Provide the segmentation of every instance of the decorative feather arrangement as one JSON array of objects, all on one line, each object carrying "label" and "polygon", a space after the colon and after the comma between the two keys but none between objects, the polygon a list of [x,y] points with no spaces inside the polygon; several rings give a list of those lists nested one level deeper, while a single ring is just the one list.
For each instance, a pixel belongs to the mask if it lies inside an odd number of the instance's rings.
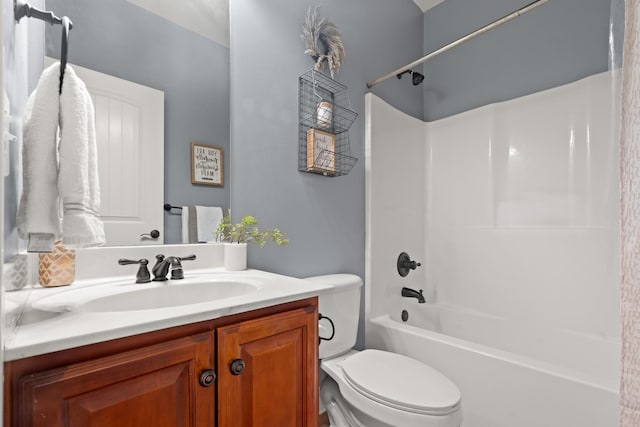
[{"label": "decorative feather arrangement", "polygon": [[310,55],[315,61],[315,71],[323,71],[325,62],[328,66],[332,79],[341,67],[345,56],[345,49],[339,32],[334,24],[326,18],[320,18],[319,5],[314,8],[309,7],[305,20],[302,36],[306,49],[304,53]]}]

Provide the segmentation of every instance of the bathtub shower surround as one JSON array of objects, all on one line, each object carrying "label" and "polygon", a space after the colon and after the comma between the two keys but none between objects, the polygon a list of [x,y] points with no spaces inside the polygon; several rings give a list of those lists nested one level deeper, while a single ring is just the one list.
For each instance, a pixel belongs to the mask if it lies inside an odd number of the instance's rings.
[{"label": "bathtub shower surround", "polygon": [[628,0],[625,7],[624,66],[623,83],[621,144],[622,220],[622,299],[621,303],[622,319],[622,373],[620,405],[620,427],[632,427],[640,425],[640,261],[637,256],[640,251],[640,214],[638,210],[640,194],[639,180],[640,168],[640,107],[637,102],[638,94],[640,90],[640,59],[638,54],[640,39],[640,3],[636,0]]},{"label": "bathtub shower surround", "polygon": [[[617,120],[618,73],[606,72],[563,86],[427,123],[405,115],[369,93],[367,97],[367,254],[366,281],[367,347],[390,349],[417,358],[442,371],[460,387],[465,405],[465,427],[524,427],[577,425],[591,427],[617,424],[620,344],[619,305],[620,231]],[[397,253],[405,250],[424,262],[422,268],[402,279],[393,268]],[[424,290],[426,305],[401,297],[402,286]],[[388,224],[420,224],[411,236],[396,236]],[[402,309],[410,316],[406,324],[400,320]]]}]

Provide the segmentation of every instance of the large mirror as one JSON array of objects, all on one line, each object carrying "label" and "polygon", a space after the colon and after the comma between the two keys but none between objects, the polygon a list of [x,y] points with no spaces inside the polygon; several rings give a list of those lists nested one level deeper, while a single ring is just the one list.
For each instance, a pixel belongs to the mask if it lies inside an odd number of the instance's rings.
[{"label": "large mirror", "polygon": [[[60,16],[69,16],[74,24],[70,36],[67,61],[73,65],[95,71],[156,90],[164,95],[164,125],[154,122],[160,129],[160,140],[164,136],[163,161],[155,161],[155,147],[138,154],[142,167],[151,170],[159,169],[164,172],[164,179],[134,179],[143,173],[123,163],[121,168],[112,167],[100,177],[103,192],[109,190],[110,181],[115,180],[126,187],[127,181],[139,186],[129,198],[121,202],[123,216],[135,217],[127,212],[128,205],[153,192],[160,194],[144,206],[156,213],[161,226],[149,226],[150,230],[159,227],[163,243],[182,243],[181,209],[163,210],[165,202],[173,206],[198,205],[229,207],[229,177],[224,177],[224,186],[193,185],[191,181],[191,143],[196,142],[222,148],[223,162],[228,160],[229,146],[229,29],[228,0],[120,0],[98,1],[74,0],[46,0],[46,7]],[[46,55],[57,60],[61,51],[61,26],[46,26]],[[143,244],[152,240],[139,239]],[[125,161],[128,155],[121,151]]]},{"label": "large mirror", "polygon": [[[164,159],[160,167],[164,172],[163,182],[144,184],[143,192],[163,186],[164,199],[152,208],[162,212],[164,224],[161,230],[165,243],[181,243],[181,215],[177,209],[166,214],[162,204],[232,207],[236,214],[255,214],[262,223],[284,228],[293,243],[277,251],[254,251],[255,268],[275,265],[269,257],[287,258],[318,257],[336,264],[335,271],[361,263],[364,234],[362,226],[364,175],[364,97],[366,81],[420,56],[423,16],[413,2],[391,2],[387,0],[343,2],[333,1],[322,6],[322,13],[336,22],[348,47],[348,63],[336,78],[348,87],[351,106],[360,116],[350,131],[352,155],[360,159],[349,176],[337,180],[297,173],[296,145],[297,125],[297,78],[313,66],[314,60],[304,53],[304,44],[300,37],[305,14],[314,3],[283,0],[264,2],[233,1],[231,7],[234,54],[231,58],[228,42],[213,39],[199,30],[183,26],[183,13],[200,16],[206,29],[225,28],[223,34],[228,35],[227,23],[218,24],[217,18],[228,15],[228,5],[212,0],[45,0],[33,0],[33,4],[70,17],[75,24],[70,34],[69,63],[162,91],[164,95]],[[192,141],[222,147],[224,151],[224,187],[217,187],[191,184],[190,147]],[[422,88],[393,79],[375,88],[375,93],[419,117],[422,110]],[[58,59],[61,49],[60,26],[25,21],[21,26],[46,29],[44,54]],[[286,262],[288,272],[294,274],[321,273],[320,265],[311,271],[303,269],[307,260],[300,259],[296,262]],[[232,169],[229,164],[231,115],[235,119]],[[230,112],[230,62],[234,71],[234,110]],[[17,236],[13,236],[6,255],[19,253]],[[335,245],[351,248],[344,254],[329,249]],[[16,206],[7,205],[7,218],[15,217]],[[234,188],[233,207],[230,202],[230,187]]]}]

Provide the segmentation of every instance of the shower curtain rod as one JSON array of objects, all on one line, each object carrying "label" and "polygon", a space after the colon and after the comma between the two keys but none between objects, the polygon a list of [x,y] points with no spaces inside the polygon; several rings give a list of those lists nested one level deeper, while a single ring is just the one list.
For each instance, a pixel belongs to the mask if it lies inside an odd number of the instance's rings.
[{"label": "shower curtain rod", "polygon": [[371,88],[375,85],[387,79],[423,63],[424,62],[461,44],[475,37],[514,19],[531,10],[545,3],[550,0],[537,0],[487,25],[464,36],[410,63],[387,74],[374,80],[367,82],[367,88]]}]

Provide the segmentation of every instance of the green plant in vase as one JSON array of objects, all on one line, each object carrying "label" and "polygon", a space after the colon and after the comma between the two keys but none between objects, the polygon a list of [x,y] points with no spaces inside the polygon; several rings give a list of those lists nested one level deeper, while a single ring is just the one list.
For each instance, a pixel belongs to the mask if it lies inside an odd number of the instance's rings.
[{"label": "green plant in vase", "polygon": [[230,216],[225,216],[218,226],[215,234],[218,241],[227,243],[224,248],[224,261],[225,269],[233,271],[245,270],[247,267],[247,243],[253,243],[262,248],[269,240],[278,245],[284,245],[288,243],[288,240],[283,232],[277,228],[273,228],[266,230],[260,230],[256,218],[250,215],[246,215],[237,223],[232,223]]},{"label": "green plant in vase", "polygon": [[258,226],[258,222],[256,218],[250,215],[246,215],[237,223],[232,223],[230,216],[225,216],[220,223],[215,234],[218,241],[230,243],[253,243],[262,248],[269,240],[278,245],[285,245],[290,242],[286,237],[285,233],[277,228],[271,228],[267,230],[260,230]]}]

